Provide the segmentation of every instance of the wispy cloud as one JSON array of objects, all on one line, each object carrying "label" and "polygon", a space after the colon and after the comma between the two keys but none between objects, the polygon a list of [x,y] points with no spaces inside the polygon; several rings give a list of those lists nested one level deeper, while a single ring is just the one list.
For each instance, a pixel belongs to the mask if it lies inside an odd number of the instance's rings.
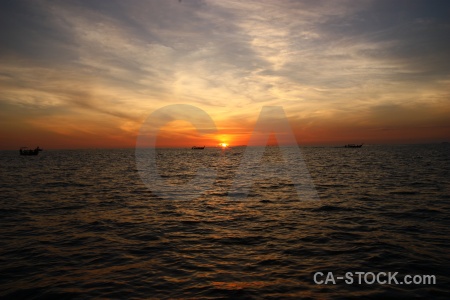
[{"label": "wispy cloud", "polygon": [[[81,1],[59,2],[42,0],[3,2],[0,11],[0,103],[8,107],[9,121],[12,113],[19,122],[29,122],[47,132],[63,132],[68,135],[83,127],[86,132],[103,134],[108,126],[108,135],[126,136],[128,141],[132,140],[143,119],[156,108],[172,103],[188,103],[204,108],[222,127],[240,135],[250,132],[262,105],[282,105],[299,135],[309,135],[305,130],[322,130],[324,138],[334,128],[357,126],[361,128],[411,128],[419,126],[435,126],[446,129],[450,124],[443,116],[450,106],[448,87],[450,77],[449,4],[443,3],[434,6],[424,1],[393,2],[383,1],[172,1]],[[77,126],[80,119],[86,126]]]}]

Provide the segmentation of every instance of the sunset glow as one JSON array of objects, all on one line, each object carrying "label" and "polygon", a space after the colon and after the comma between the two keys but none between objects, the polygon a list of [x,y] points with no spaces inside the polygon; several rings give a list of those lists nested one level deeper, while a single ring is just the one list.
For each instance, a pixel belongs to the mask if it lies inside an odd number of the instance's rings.
[{"label": "sunset glow", "polygon": [[450,62],[448,58],[450,29],[447,4],[422,1],[391,2],[383,1],[235,1],[194,0],[110,2],[106,1],[43,1],[7,1],[0,4],[0,129],[0,149],[17,149],[22,146],[56,148],[134,147],[140,127],[149,114],[166,105],[179,103],[190,104],[200,108],[209,114],[217,126],[216,134],[204,135],[197,134],[188,119],[168,125],[159,132],[158,145],[165,147],[215,146],[221,144],[241,145],[247,143],[263,105],[283,106],[299,145],[362,143],[418,143],[450,141]]}]

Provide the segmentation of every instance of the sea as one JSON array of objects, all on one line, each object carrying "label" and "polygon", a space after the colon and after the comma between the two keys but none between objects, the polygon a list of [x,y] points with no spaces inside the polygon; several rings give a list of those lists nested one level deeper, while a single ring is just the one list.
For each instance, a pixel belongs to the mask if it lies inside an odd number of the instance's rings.
[{"label": "sea", "polygon": [[[156,149],[156,168],[152,170],[167,187],[188,185],[205,167],[214,174],[208,185],[196,184],[196,195],[187,187],[185,199],[183,193],[167,196],[163,185],[154,190],[151,183],[143,180],[135,149],[44,150],[37,156],[20,156],[18,151],[0,151],[0,299],[353,299],[450,299],[450,143],[419,145],[365,145],[361,148],[325,147],[302,147],[292,156],[284,156],[283,147],[267,146],[257,164],[244,164],[242,160],[256,150],[250,147],[191,149]],[[299,191],[295,172],[279,174],[275,170],[289,169],[294,161],[303,161],[303,174],[318,197],[310,199]],[[232,193],[240,178],[237,173],[247,171],[246,192],[237,197]]]}]

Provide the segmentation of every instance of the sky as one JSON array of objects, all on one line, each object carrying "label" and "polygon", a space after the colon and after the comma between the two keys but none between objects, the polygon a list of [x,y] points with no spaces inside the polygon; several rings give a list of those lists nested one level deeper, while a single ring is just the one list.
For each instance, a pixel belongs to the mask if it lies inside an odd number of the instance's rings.
[{"label": "sky", "polygon": [[285,0],[263,1],[206,0],[116,1],[87,0],[83,1],[5,0],[0,2],[0,149],[15,149],[26,146],[50,149],[135,147],[140,128],[152,113],[168,105],[187,104],[205,111],[214,122],[217,130],[213,133],[202,134],[196,131],[192,120],[174,120],[158,128],[158,146],[212,146],[222,143],[239,145],[247,143],[263,106],[282,106],[299,145],[337,145],[349,143],[421,143],[450,141],[450,2],[433,0],[383,1],[289,1]]}]

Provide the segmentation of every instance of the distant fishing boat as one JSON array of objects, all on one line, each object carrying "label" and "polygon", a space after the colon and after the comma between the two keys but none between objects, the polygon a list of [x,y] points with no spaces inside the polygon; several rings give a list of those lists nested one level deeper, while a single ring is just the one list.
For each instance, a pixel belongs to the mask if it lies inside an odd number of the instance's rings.
[{"label": "distant fishing boat", "polygon": [[348,144],[343,147],[348,148],[361,148],[363,144],[358,144],[360,145],[356,144]]},{"label": "distant fishing boat", "polygon": [[30,156],[34,156],[40,154],[38,153],[44,149],[39,148],[39,146],[34,149],[28,149],[28,147],[21,147],[19,151],[20,151],[20,155]]},{"label": "distant fishing boat", "polygon": [[202,147],[194,146],[190,149],[201,150],[202,150],[206,147],[204,146]]}]

